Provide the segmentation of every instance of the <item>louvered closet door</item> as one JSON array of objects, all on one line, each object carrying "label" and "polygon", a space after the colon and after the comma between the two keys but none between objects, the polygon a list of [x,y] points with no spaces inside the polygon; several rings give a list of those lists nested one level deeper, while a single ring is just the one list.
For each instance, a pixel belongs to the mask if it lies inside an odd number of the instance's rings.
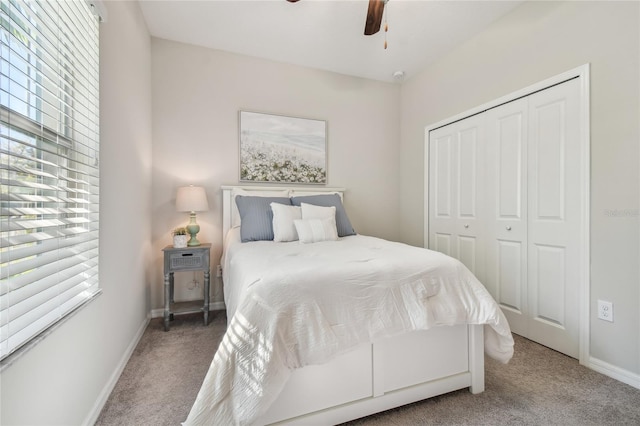
[{"label": "louvered closet door", "polygon": [[484,145],[483,114],[431,131],[429,137],[429,248],[442,252],[460,260],[482,281],[484,273],[484,264],[482,218],[482,202],[484,186],[483,179]]}]

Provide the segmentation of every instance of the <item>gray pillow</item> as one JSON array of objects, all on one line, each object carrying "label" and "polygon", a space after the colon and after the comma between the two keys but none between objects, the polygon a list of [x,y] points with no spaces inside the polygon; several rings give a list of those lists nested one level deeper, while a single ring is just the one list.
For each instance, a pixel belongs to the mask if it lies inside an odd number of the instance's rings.
[{"label": "gray pillow", "polygon": [[273,217],[273,213],[269,203],[273,202],[287,205],[291,205],[290,199],[285,197],[270,197],[248,196],[237,195],[235,199],[241,221],[241,226],[240,233],[242,242],[268,240],[274,240],[273,226],[272,223]]},{"label": "gray pillow", "polygon": [[342,203],[342,200],[338,194],[320,194],[322,195],[300,196],[291,198],[291,203],[296,206],[300,206],[302,202],[319,206],[327,207],[336,206],[336,223],[338,236],[342,237],[357,234],[352,226]]}]

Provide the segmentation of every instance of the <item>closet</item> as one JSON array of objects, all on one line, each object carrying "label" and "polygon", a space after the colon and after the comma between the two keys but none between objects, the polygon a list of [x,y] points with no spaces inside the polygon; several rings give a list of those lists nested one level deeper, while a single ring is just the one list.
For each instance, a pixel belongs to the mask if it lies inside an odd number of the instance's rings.
[{"label": "closet", "polygon": [[580,249],[584,199],[581,195],[581,183],[583,156],[580,134],[580,80],[576,78],[519,98],[430,131],[428,135],[428,247],[459,259],[480,279],[500,305],[508,320],[513,332],[576,358],[579,354],[580,332],[579,324],[581,253]]}]

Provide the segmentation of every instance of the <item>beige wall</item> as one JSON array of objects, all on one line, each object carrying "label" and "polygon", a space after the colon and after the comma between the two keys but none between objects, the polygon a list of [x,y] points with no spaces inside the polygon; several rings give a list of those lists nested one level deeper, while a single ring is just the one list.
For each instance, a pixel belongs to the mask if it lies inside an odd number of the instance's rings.
[{"label": "beige wall", "polygon": [[[423,179],[424,127],[442,120],[557,74],[587,63],[591,63],[591,303],[591,356],[636,375],[636,382],[640,387],[640,334],[639,217],[638,213],[640,189],[639,161],[640,39],[640,2],[528,2],[520,7],[404,84],[402,88],[401,209],[402,239],[417,246],[423,244]],[[595,319],[596,299],[613,301],[615,322],[611,324]],[[622,216],[610,215],[611,211],[622,212]]]},{"label": "beige wall", "polygon": [[108,10],[108,22],[101,25],[100,80],[101,138],[100,161],[101,184],[100,203],[100,280],[103,294],[59,327],[4,371],[0,378],[2,394],[0,412],[0,425],[36,424],[45,425],[77,425],[94,420],[93,416],[101,407],[117,376],[119,363],[126,361],[127,349],[145,325],[149,306],[147,269],[150,247],[151,145],[150,39],[137,2],[105,2]]},{"label": "beige wall", "polygon": [[[153,127],[154,138],[153,147],[152,233],[154,277],[151,296],[152,309],[162,308],[162,248],[171,243],[170,229],[187,222],[187,214],[175,212],[175,192],[177,187],[189,184],[205,186],[211,210],[197,215],[201,227],[199,240],[213,243],[212,265],[218,264],[221,252],[221,184],[238,184],[238,110],[246,110],[320,119],[328,121],[328,186],[346,187],[345,204],[356,232],[393,239],[399,239],[399,129],[400,89],[398,85],[378,82],[212,50],[153,38],[152,43]],[[176,298],[190,299],[201,293],[201,286],[193,295],[184,289],[193,276],[183,273],[176,275]],[[212,301],[222,301],[220,286],[217,281],[212,292]],[[201,273],[195,277],[202,283]]]}]

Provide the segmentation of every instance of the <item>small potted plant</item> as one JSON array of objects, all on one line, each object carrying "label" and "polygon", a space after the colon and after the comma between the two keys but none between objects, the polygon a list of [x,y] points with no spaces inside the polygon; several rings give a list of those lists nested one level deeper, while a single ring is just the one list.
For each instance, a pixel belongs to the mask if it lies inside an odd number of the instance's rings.
[{"label": "small potted plant", "polygon": [[173,247],[176,248],[183,248],[187,247],[187,245],[188,237],[186,228],[182,227],[177,227],[179,228],[175,228],[172,232],[173,236]]}]

